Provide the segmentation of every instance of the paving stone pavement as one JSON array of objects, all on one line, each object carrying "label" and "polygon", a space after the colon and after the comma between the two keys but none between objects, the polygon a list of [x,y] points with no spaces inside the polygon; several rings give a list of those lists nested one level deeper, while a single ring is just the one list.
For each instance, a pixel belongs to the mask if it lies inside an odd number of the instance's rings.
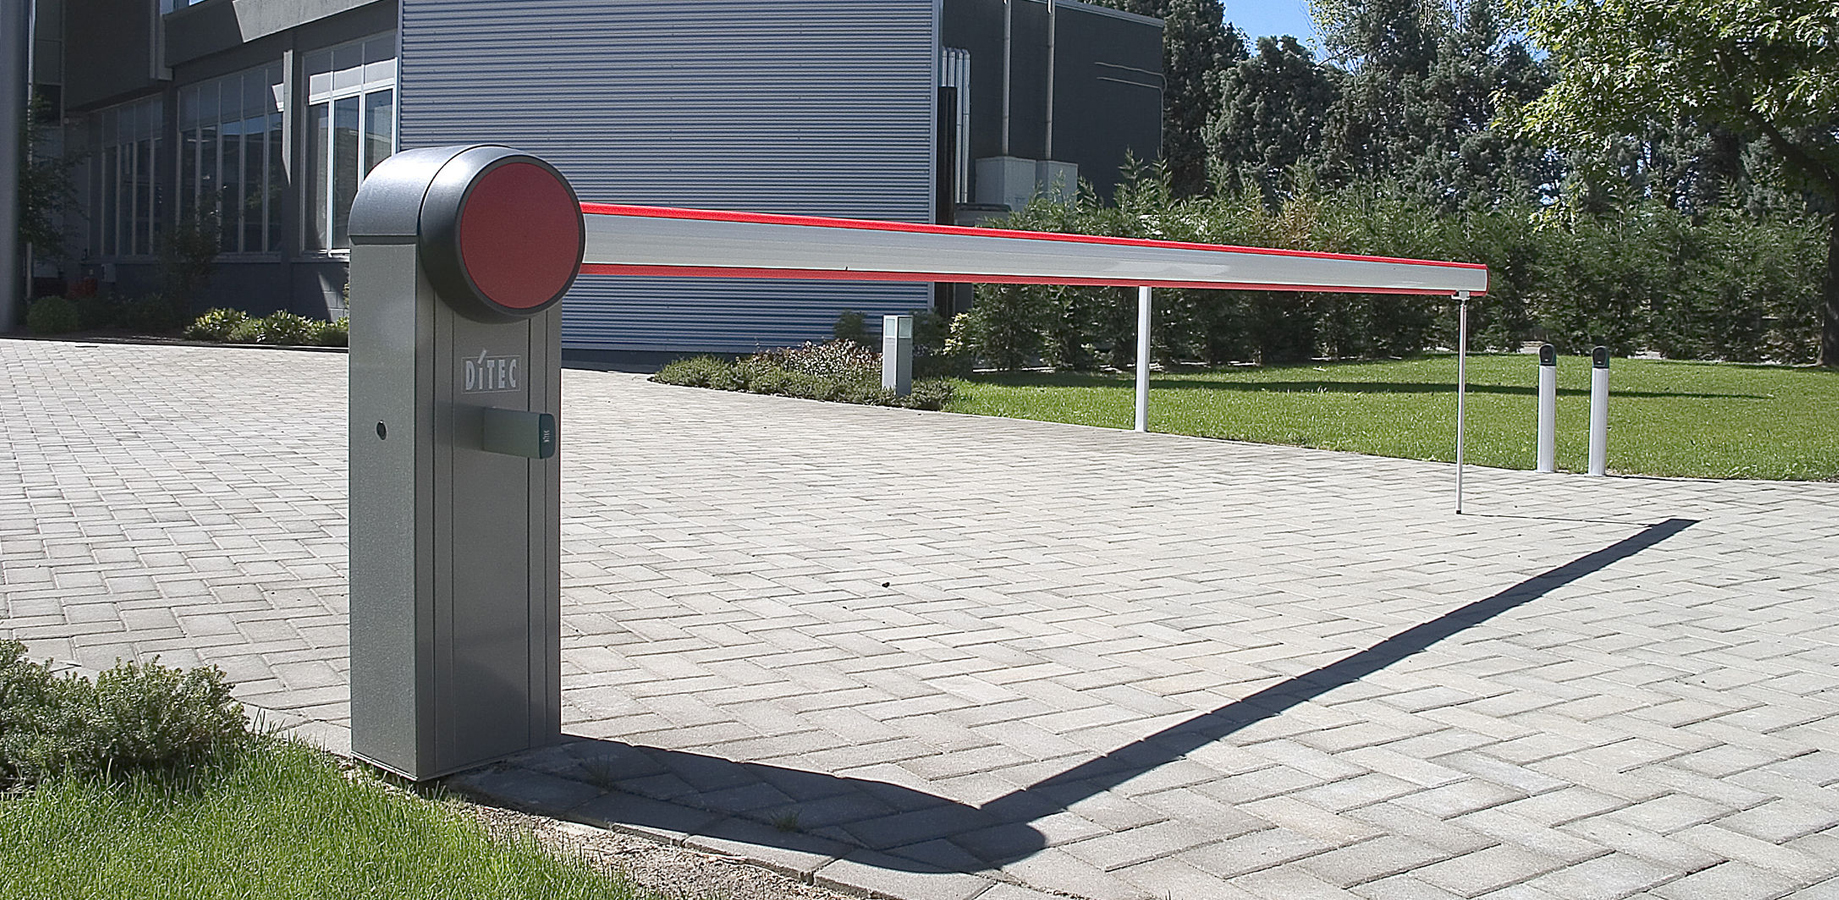
[{"label": "paving stone pavement", "polygon": [[[455,787],[759,862],[824,883],[911,900],[1082,898],[1826,898],[1839,890],[1839,485],[1569,477],[1471,468],[1467,515],[1452,515],[1448,465],[1036,423],[853,407],[658,386],[626,374],[568,371],[563,415],[565,743],[456,778]],[[344,357],[340,354],[0,340],[0,636],[92,670],[126,657],[223,666],[249,705],[340,750],[347,745]]]}]

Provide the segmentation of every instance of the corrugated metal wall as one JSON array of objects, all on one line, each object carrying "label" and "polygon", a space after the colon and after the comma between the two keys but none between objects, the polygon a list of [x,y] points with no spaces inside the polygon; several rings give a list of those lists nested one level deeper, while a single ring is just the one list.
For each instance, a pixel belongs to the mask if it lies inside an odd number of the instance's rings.
[{"label": "corrugated metal wall", "polygon": [[[931,222],[934,191],[934,139],[938,52],[936,0],[519,0],[402,0],[399,127],[401,149],[465,142],[500,142],[536,153],[558,165],[585,200]],[[837,312],[848,307],[876,316],[931,306],[929,286],[620,278],[587,276],[564,302],[564,345],[595,349],[744,351],[827,337]]]}]

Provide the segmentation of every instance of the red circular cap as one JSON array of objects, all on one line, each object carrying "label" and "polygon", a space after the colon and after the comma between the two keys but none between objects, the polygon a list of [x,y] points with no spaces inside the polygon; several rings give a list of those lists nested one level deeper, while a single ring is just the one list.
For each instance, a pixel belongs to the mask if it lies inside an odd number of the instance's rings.
[{"label": "red circular cap", "polygon": [[509,310],[532,310],[551,302],[567,287],[579,267],[582,235],[581,210],[568,188],[546,169],[528,162],[514,162],[493,168],[475,182],[465,200],[457,229],[460,260],[480,295]]}]

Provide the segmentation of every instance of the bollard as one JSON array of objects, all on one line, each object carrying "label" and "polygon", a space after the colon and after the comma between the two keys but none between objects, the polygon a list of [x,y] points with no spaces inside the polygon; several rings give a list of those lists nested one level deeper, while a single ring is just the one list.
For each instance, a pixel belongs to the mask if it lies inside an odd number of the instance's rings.
[{"label": "bollard", "polygon": [[1151,287],[1143,286],[1138,288],[1137,359],[1135,404],[1133,429],[1137,432],[1147,432],[1148,401],[1150,378],[1151,332],[1153,313],[1153,291]]},{"label": "bollard", "polygon": [[579,202],[563,176],[542,160],[499,146],[455,146],[404,151],[383,161],[367,177],[351,208],[350,475],[350,743],[355,756],[413,780],[426,780],[556,741],[560,736],[560,469],[556,446],[560,393],[560,300],[577,275],[586,237]]},{"label": "bollard", "polygon": [[1540,346],[1539,359],[1537,414],[1537,459],[1535,471],[1539,473],[1555,473],[1555,438],[1557,371],[1557,356],[1555,347],[1548,343]]},{"label": "bollard", "polygon": [[1606,448],[1608,425],[1609,372],[1609,349],[1600,345],[1592,351],[1592,378],[1589,435],[1588,475],[1601,476],[1606,474]]},{"label": "bollard", "polygon": [[891,390],[898,396],[906,396],[911,392],[912,378],[914,317],[910,315],[884,315],[882,321],[882,388]]}]

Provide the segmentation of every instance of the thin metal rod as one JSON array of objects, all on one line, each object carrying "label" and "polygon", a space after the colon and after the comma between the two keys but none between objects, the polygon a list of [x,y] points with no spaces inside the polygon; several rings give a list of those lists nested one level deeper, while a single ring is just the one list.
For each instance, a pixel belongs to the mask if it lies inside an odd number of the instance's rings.
[{"label": "thin metal rod", "polygon": [[1456,445],[1456,494],[1455,511],[1459,516],[1463,510],[1463,479],[1465,459],[1466,405],[1466,358],[1469,339],[1468,309],[1469,293],[1465,291],[1456,293],[1456,298],[1459,302],[1459,328]]},{"label": "thin metal rod", "polygon": [[1138,432],[1147,432],[1150,359],[1150,336],[1152,316],[1152,288],[1145,286],[1138,289],[1137,363],[1134,430]]},{"label": "thin metal rod", "polygon": [[1003,67],[1001,111],[1001,156],[1008,157],[1011,152],[1011,99],[1013,70],[1012,66],[1013,52],[1013,0],[1004,0],[1004,26]]},{"label": "thin metal rod", "polygon": [[1056,79],[1057,49],[1056,44],[1056,10],[1058,0],[1047,0],[1047,35],[1046,46],[1047,54],[1046,73],[1045,136],[1043,159],[1054,160],[1055,87]]}]

